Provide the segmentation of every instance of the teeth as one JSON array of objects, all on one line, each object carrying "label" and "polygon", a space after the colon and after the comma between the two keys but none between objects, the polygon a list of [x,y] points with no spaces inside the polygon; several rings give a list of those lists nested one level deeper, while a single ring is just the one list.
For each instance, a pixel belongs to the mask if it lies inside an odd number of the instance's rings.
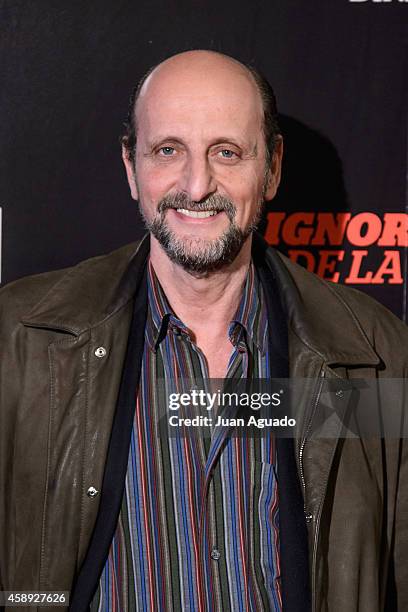
[{"label": "teeth", "polygon": [[195,218],[207,218],[211,216],[217,215],[217,211],[213,210],[203,211],[199,212],[197,211],[193,211],[185,209],[177,209],[177,213],[178,212],[187,216]]}]

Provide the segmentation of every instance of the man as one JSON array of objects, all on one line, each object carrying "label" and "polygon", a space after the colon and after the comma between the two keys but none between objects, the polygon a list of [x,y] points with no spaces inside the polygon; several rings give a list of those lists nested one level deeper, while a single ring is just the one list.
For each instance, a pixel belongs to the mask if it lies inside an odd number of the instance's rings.
[{"label": "man", "polygon": [[[122,153],[132,197],[138,201],[149,232],[145,239],[106,256],[88,260],[71,269],[23,279],[4,288],[1,295],[1,362],[0,585],[3,590],[71,590],[71,610],[341,610],[381,611],[392,600],[403,611],[408,605],[408,502],[406,449],[401,440],[317,438],[309,436],[314,417],[320,413],[322,379],[405,377],[407,360],[406,327],[390,313],[363,294],[322,281],[271,249],[254,233],[263,201],[273,199],[279,184],[283,149],[272,91],[259,75],[233,59],[214,52],[194,51],[173,56],[151,71],[136,92]],[[289,377],[308,379],[302,394],[295,439],[232,437],[228,428],[212,429],[210,438],[159,436],[158,379],[168,386],[181,379]],[[336,412],[344,413],[340,391]]]}]

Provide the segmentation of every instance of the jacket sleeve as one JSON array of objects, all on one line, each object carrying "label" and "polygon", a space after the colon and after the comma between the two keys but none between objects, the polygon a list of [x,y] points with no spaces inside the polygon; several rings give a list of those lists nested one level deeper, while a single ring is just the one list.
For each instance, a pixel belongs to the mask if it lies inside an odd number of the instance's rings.
[{"label": "jacket sleeve", "polygon": [[[384,439],[386,450],[384,457],[388,491],[386,502],[389,514],[393,513],[391,535],[388,539],[389,560],[385,608],[387,612],[404,612],[408,610],[408,438]],[[381,359],[381,364],[377,374],[382,379],[405,379],[405,396],[402,403],[404,413],[405,431],[408,431],[408,410],[406,393],[408,386],[408,327],[384,306],[358,291],[336,285],[335,290],[348,302],[371,344]]]},{"label": "jacket sleeve", "polygon": [[13,542],[14,535],[12,521],[12,501],[11,494],[13,475],[13,468],[14,442],[16,427],[16,419],[18,400],[18,375],[17,371],[19,357],[13,347],[13,340],[16,336],[17,304],[14,307],[10,289],[6,287],[0,293],[0,588],[5,591],[8,586],[9,565],[14,566],[14,561],[10,556],[10,552],[14,549]]},{"label": "jacket sleeve", "polygon": [[401,440],[401,454],[396,505],[395,525],[395,529],[391,554],[392,554],[388,584],[388,610],[397,610],[401,612],[408,610],[408,444],[408,440]]},{"label": "jacket sleeve", "polygon": [[[2,591],[14,588],[14,573],[19,561],[16,544],[20,536],[16,516],[24,512],[31,513],[31,519],[19,522],[19,529],[36,533],[40,530],[41,516],[37,516],[29,492],[31,487],[41,491],[37,482],[29,482],[29,471],[30,441],[40,428],[38,421],[33,414],[27,416],[22,408],[22,396],[28,392],[25,384],[27,368],[33,369],[40,351],[32,351],[27,345],[26,339],[27,331],[21,322],[22,318],[35,302],[47,289],[54,276],[39,276],[20,280],[5,286],[0,291],[0,587]],[[20,431],[26,432],[26,440],[22,444]],[[29,584],[36,585],[33,580]]]}]

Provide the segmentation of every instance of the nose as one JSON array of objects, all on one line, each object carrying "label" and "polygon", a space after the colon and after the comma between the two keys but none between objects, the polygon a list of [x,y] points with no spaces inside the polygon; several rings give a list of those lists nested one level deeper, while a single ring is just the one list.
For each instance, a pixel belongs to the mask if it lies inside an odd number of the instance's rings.
[{"label": "nose", "polygon": [[216,191],[216,182],[213,175],[213,172],[207,157],[191,156],[186,163],[180,187],[190,198],[192,201],[197,202],[201,201],[212,194]]}]

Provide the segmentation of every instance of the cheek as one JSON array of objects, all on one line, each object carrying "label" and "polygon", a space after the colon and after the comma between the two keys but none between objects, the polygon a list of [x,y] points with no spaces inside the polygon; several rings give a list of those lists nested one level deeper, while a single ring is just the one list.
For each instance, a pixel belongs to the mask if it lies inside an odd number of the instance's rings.
[{"label": "cheek", "polygon": [[141,196],[149,202],[158,202],[163,197],[169,193],[173,186],[175,181],[174,172],[171,172],[169,168],[162,168],[155,166],[146,165],[137,169],[137,174],[139,190],[141,192]]},{"label": "cheek", "polygon": [[246,178],[238,177],[230,184],[230,188],[228,189],[229,195],[235,203],[237,207],[237,216],[242,219],[251,217],[254,212],[257,208],[262,195],[262,183],[260,183],[259,178],[260,177],[249,174]]},{"label": "cheek", "polygon": [[257,194],[262,192],[263,179],[263,175],[258,167],[251,164],[246,165],[238,165],[232,168],[229,168],[218,173],[218,183],[228,189],[231,193],[235,193],[235,197],[247,200],[257,196]]}]

